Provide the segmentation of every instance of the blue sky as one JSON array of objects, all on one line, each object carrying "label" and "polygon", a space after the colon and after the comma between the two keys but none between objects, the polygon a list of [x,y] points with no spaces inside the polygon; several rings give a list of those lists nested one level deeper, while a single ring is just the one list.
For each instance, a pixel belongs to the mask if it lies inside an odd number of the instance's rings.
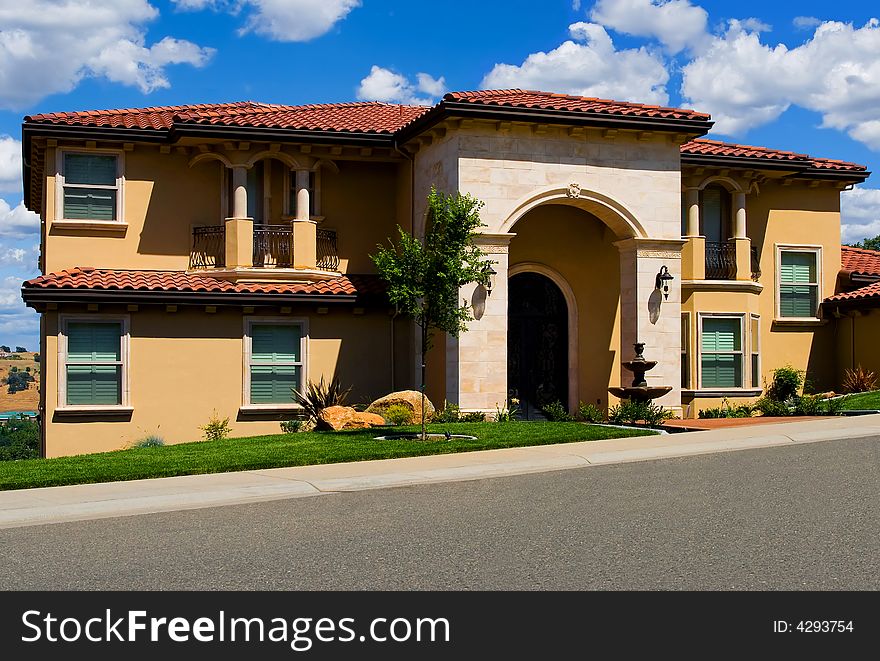
[{"label": "blue sky", "polygon": [[[435,103],[445,91],[503,87],[520,87],[694,108],[711,113],[718,123],[711,137],[860,162],[877,172],[880,161],[880,26],[868,3],[806,0],[796,3],[705,0],[493,0],[432,3],[385,0],[0,0],[0,344],[37,345],[37,317],[19,301],[20,281],[36,275],[37,220],[21,208],[20,127],[23,116],[39,112],[243,100],[296,104],[362,100]],[[880,234],[880,185],[872,180],[843,196],[844,239],[850,241]]]}]

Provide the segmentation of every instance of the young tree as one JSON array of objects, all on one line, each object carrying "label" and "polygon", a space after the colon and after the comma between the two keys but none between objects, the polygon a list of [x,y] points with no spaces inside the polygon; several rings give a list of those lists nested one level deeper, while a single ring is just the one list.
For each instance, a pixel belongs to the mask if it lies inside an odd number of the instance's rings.
[{"label": "young tree", "polygon": [[457,337],[465,330],[467,322],[472,320],[471,309],[467,304],[460,304],[459,292],[461,287],[470,283],[489,284],[491,262],[483,261],[481,251],[472,241],[478,227],[484,226],[479,217],[479,210],[484,204],[470,195],[447,195],[432,188],[428,198],[425,239],[414,237],[398,226],[399,238],[396,246],[389,238],[390,247],[379,245],[377,254],[370,255],[383,279],[388,283],[388,299],[401,312],[412,317],[421,330],[421,349],[422,439],[426,438],[425,408],[426,354],[431,347],[435,330]]}]

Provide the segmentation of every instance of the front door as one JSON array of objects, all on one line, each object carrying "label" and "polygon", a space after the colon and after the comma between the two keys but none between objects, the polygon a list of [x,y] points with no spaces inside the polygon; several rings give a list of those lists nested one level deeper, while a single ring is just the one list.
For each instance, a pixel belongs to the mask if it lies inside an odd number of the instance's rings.
[{"label": "front door", "polygon": [[545,276],[535,273],[522,273],[512,276],[509,281],[508,384],[509,397],[519,399],[520,417],[524,419],[543,419],[542,408],[548,404],[558,401],[568,408],[568,311],[564,297],[558,286]]}]

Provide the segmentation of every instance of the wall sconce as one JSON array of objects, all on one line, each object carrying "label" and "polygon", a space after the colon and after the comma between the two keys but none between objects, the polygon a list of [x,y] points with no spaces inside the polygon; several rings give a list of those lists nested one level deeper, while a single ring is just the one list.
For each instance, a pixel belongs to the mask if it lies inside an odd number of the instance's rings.
[{"label": "wall sconce", "polygon": [[491,295],[493,288],[495,277],[497,273],[492,267],[492,262],[485,262],[484,272],[488,277],[486,288],[488,296],[492,296]]},{"label": "wall sconce", "polygon": [[668,299],[669,291],[669,285],[668,283],[674,279],[673,275],[669,273],[667,266],[663,265],[656,277],[655,284],[655,289],[660,290],[662,289],[665,299]]}]

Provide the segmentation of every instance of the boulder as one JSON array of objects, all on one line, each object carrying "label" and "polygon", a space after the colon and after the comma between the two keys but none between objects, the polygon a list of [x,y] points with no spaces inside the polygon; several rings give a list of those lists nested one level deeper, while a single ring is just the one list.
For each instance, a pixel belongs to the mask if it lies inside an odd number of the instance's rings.
[{"label": "boulder", "polygon": [[331,406],[321,410],[319,414],[319,428],[330,429],[337,431],[346,429],[367,428],[377,425],[385,425],[385,420],[381,416],[373,413],[357,412],[353,407],[335,406]]},{"label": "boulder", "polygon": [[[392,393],[374,401],[370,405],[366,410],[367,413],[373,413],[381,415],[390,407],[396,405],[400,405],[409,409],[413,413],[407,424],[421,424],[422,412],[422,396],[420,392],[412,390],[405,390]],[[435,408],[429,399],[425,398],[425,415],[426,421],[430,420],[435,412]]]}]

